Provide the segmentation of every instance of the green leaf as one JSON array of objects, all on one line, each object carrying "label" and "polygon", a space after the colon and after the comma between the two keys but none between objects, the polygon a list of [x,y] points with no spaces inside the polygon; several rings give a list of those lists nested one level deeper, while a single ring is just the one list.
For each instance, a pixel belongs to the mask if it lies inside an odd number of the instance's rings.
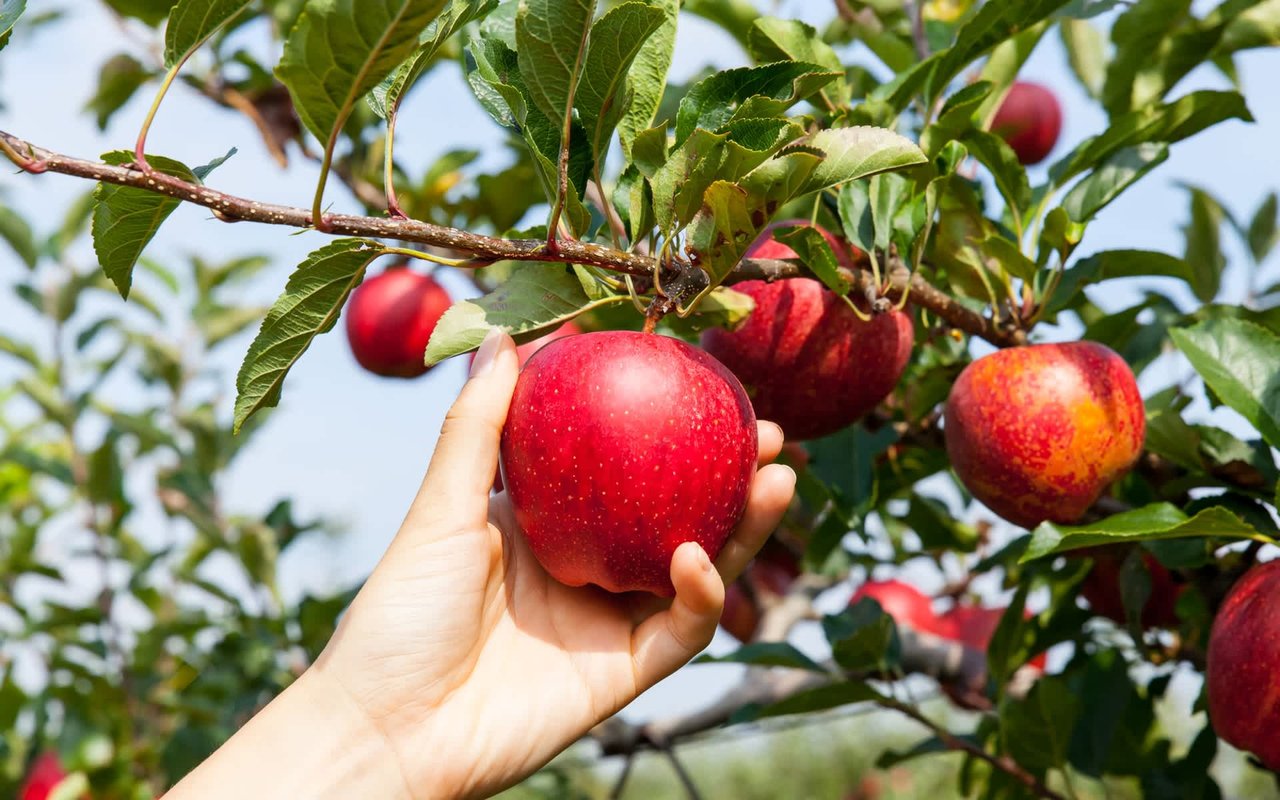
[{"label": "green leaf", "polygon": [[597,170],[601,169],[614,133],[629,104],[629,70],[648,38],[663,24],[665,17],[662,9],[652,7],[639,0],[634,0],[613,8],[593,25],[589,34],[585,61],[575,99],[580,118],[586,127]]},{"label": "green leaf", "polygon": [[1242,539],[1247,538],[1255,539],[1261,536],[1259,532],[1236,515],[1221,507],[1208,508],[1190,517],[1170,503],[1158,503],[1117,514],[1097,522],[1081,526],[1065,526],[1044,522],[1033,531],[1031,542],[1018,563],[1024,563],[1047,556],[1099,545],[1183,538],[1214,537]]},{"label": "green leaf", "polygon": [[1226,258],[1221,249],[1221,227],[1226,214],[1219,202],[1206,192],[1196,187],[1187,187],[1190,195],[1190,222],[1183,228],[1186,244],[1184,259],[1191,270],[1191,286],[1198,299],[1206,303],[1212,300],[1219,291],[1222,273],[1226,265]]},{"label": "green leaf", "polygon": [[1081,224],[1086,223],[1095,217],[1097,213],[1127,189],[1168,158],[1168,146],[1163,144],[1146,143],[1119,151],[1097,166],[1071,189],[1063,199],[1062,206],[1072,221]]},{"label": "green leaf", "polygon": [[86,491],[90,502],[111,505],[122,505],[126,502],[124,487],[124,473],[117,448],[118,438],[113,435],[108,435],[99,447],[90,454],[87,463],[88,479],[86,485]]},{"label": "green leaf", "polygon": [[1020,32],[993,48],[978,76],[978,81],[990,84],[992,90],[981,104],[975,116],[981,129],[988,130],[1006,95],[1022,68],[1049,28],[1049,20],[1044,20]]},{"label": "green leaf", "polygon": [[849,680],[797,693],[779,702],[760,710],[758,716],[764,718],[803,713],[810,713],[855,703],[866,702],[877,702],[884,699],[884,695],[862,680]]},{"label": "green leaf", "polygon": [[[95,252],[104,272],[114,283],[123,298],[128,298],[132,282],[132,272],[137,260],[160,226],[180,204],[179,200],[137,188],[100,183],[94,193],[94,207],[91,227]],[[182,163],[160,156],[147,155],[148,163],[157,171],[193,182],[197,180],[192,171]],[[134,154],[126,151],[113,151],[103,154],[103,162],[114,165],[133,164]]]},{"label": "green leaf", "polygon": [[824,668],[790,644],[783,642],[759,642],[746,645],[731,653],[721,656],[702,655],[693,663],[736,663],[760,666],[786,667],[820,673],[827,672]]},{"label": "green leaf", "polygon": [[597,0],[521,0],[515,30],[520,73],[528,87],[528,94],[542,113],[551,120],[564,120],[574,96],[574,88],[580,75]]},{"label": "green leaf", "polygon": [[362,281],[367,264],[385,252],[381,245],[367,240],[350,238],[335,241],[311,253],[290,277],[283,292],[270,309],[248,352],[237,376],[233,429],[238,432],[248,418],[260,409],[277,405],[285,377],[316,337],[330,330],[336,322],[349,294]]},{"label": "green leaf", "polygon": [[584,311],[627,301],[627,296],[607,294],[592,287],[594,279],[578,268],[549,265],[529,265],[517,269],[508,280],[483,297],[456,302],[442,316],[432,333],[425,355],[427,365],[434,365],[450,357],[471,351],[478,347],[490,330],[500,328],[508,332],[520,343],[530,341],[560,326]]},{"label": "green leaf", "polygon": [[165,67],[171,69],[184,61],[219,29],[248,6],[251,0],[180,0],[170,13],[165,33]]},{"label": "green leaf", "polygon": [[1274,447],[1280,447],[1280,337],[1257,325],[1237,319],[1215,318],[1190,328],[1170,330],[1170,336],[1213,392],[1227,405],[1239,413],[1257,429],[1267,443]]},{"label": "green leaf", "polygon": [[8,42],[13,28],[25,9],[26,0],[0,0],[0,51]]},{"label": "green leaf", "polygon": [[982,240],[979,244],[980,251],[987,257],[992,260],[1005,272],[1024,281],[1030,281],[1034,279],[1036,272],[1036,264],[1019,250],[1016,244],[1003,236],[999,235],[992,235]]},{"label": "green leaf", "polygon": [[1249,224],[1246,234],[1246,238],[1252,258],[1255,264],[1260,264],[1268,255],[1276,243],[1278,237],[1277,222],[1277,192],[1271,191],[1257,209]]},{"label": "green leaf", "polygon": [[133,17],[142,21],[151,26],[156,26],[167,18],[172,8],[179,0],[105,0],[106,4],[122,16]]},{"label": "green leaf", "polygon": [[925,155],[915,143],[891,130],[867,126],[821,130],[805,141],[807,146],[821,152],[824,156],[796,196],[832,187],[848,181],[927,162]]},{"label": "green leaf", "polygon": [[1074,177],[1108,159],[1117,152],[1145,142],[1176,143],[1226,119],[1253,120],[1242,96],[1237,93],[1204,90],[1191,93],[1171,103],[1137,110],[1113,118],[1106,132],[1087,139],[1050,168],[1051,184],[1061,186]]},{"label": "green leaf", "polygon": [[1192,0],[1138,0],[1118,17],[1111,29],[1111,38],[1114,45],[1113,56],[1107,68],[1105,82],[1101,97],[1104,106],[1112,118],[1134,108],[1134,95],[1138,92],[1137,77],[1144,68],[1158,62],[1162,44],[1171,39],[1176,27],[1186,19]]},{"label": "green leaf", "polygon": [[93,113],[99,130],[104,130],[112,116],[132,98],[136,91],[152,77],[151,72],[140,62],[129,54],[118,54],[103,64],[99,74],[99,81],[94,96],[86,103],[85,110]]},{"label": "green leaf", "polygon": [[847,295],[851,287],[851,283],[839,270],[840,265],[831,247],[821,232],[810,226],[775,228],[773,234],[776,239],[791,248],[799,258],[829,289],[841,296]]},{"label": "green leaf", "polygon": [[408,90],[435,61],[440,48],[463,26],[490,13],[498,4],[498,0],[452,0],[451,5],[429,25],[422,35],[417,50],[389,75],[373,88],[367,97],[369,105],[380,118],[387,119],[393,109],[398,108]]},{"label": "green leaf", "polygon": [[897,666],[900,646],[894,621],[875,598],[863,598],[839,614],[825,616],[822,621],[824,633],[831,644],[834,659],[844,669],[851,672],[880,671],[892,670]]},{"label": "green leaf", "polygon": [[733,120],[757,117],[777,117],[798,103],[807,99],[841,75],[819,65],[786,61],[755,67],[746,67],[718,72],[696,83],[681,101],[677,115],[675,141],[679,146],[698,129],[717,132]]},{"label": "green leaf", "polygon": [[971,154],[990,171],[998,189],[1014,219],[1018,221],[1031,202],[1031,191],[1025,169],[1012,149],[1002,138],[986,131],[972,130],[964,135],[961,140]]},{"label": "green leaf", "polygon": [[34,233],[28,222],[18,213],[4,204],[0,204],[0,237],[6,241],[26,266],[30,269],[34,268],[39,258],[39,252]]},{"label": "green leaf", "polygon": [[[664,19],[655,32],[650,35],[634,59],[628,75],[628,80],[632,94],[631,101],[618,125],[619,135],[624,153],[630,155],[632,144],[638,136],[652,125],[663,97],[674,52],[680,6],[679,0],[649,0],[650,5],[661,10]],[[665,128],[663,136],[665,143]]]},{"label": "green leaf", "polygon": [[1069,64],[1073,73],[1089,95],[1094,98],[1100,97],[1105,78],[1105,73],[1108,54],[1104,36],[1095,25],[1087,20],[1070,18],[1061,20],[1060,31],[1063,44],[1067,52]]},{"label": "green leaf", "polygon": [[1193,280],[1190,266],[1180,258],[1160,252],[1137,250],[1111,250],[1100,252],[1080,261],[1070,269],[1066,270],[1049,306],[1051,311],[1061,310],[1070,304],[1082,287],[1113,278],[1144,276],[1158,276],[1179,278],[1189,283]]},{"label": "green leaf", "polygon": [[[821,37],[815,28],[799,20],[790,20],[773,17],[761,17],[754,22],[748,35],[748,49],[753,59],[760,64],[770,63],[788,60],[819,65],[833,71],[843,73],[844,67],[838,54]],[[820,91],[823,97],[830,108],[839,108],[848,104],[851,95],[845,81],[842,77]]]},{"label": "green leaf", "polygon": [[408,57],[417,46],[420,34],[442,9],[447,0],[308,0],[307,6],[285,41],[283,55],[275,73],[289,90],[300,119],[321,142],[327,142],[345,123],[356,103]]},{"label": "green leaf", "polygon": [[1080,712],[1081,701],[1072,691],[1066,679],[1058,676],[1048,676],[1038,680],[1024,699],[1011,702],[1002,707],[1000,719],[1002,737],[1012,755],[1020,766],[1037,772],[1065,765],[1072,738],[1071,733]]}]

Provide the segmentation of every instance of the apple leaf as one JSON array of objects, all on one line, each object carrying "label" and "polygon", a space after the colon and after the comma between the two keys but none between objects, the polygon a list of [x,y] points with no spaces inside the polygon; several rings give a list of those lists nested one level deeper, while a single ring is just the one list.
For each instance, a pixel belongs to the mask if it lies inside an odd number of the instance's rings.
[{"label": "apple leaf", "polygon": [[366,239],[349,238],[337,240],[311,253],[291,275],[284,290],[267,313],[238,373],[233,428],[236,433],[257,410],[278,405],[284,378],[318,335],[328,332],[336,324],[342,308],[350,294],[361,282],[368,264],[386,252],[380,244]]},{"label": "apple leaf", "polygon": [[834,660],[847,671],[852,672],[891,670],[898,665],[900,646],[894,620],[883,608],[877,600],[868,597],[862,599],[842,612],[824,617],[822,623],[825,636],[831,644]]},{"label": "apple leaf", "polygon": [[434,62],[441,47],[458,31],[465,25],[490,13],[498,4],[499,0],[452,0],[451,6],[434,19],[420,37],[417,49],[390,74],[371,90],[367,97],[368,104],[380,118],[387,119],[393,109],[397,108],[408,90]]},{"label": "apple leaf", "polygon": [[851,283],[839,270],[840,265],[830,245],[819,231],[809,226],[776,228],[773,232],[774,237],[794,250],[801,261],[832,291],[841,296],[847,295],[851,287]]},{"label": "apple leaf", "polygon": [[120,15],[138,19],[150,26],[155,26],[166,19],[172,7],[176,4],[178,0],[103,0],[107,5]]},{"label": "apple leaf", "polygon": [[1170,336],[1213,392],[1227,405],[1238,412],[1256,428],[1267,443],[1274,447],[1280,447],[1280,338],[1263,327],[1239,319],[1214,318],[1190,328],[1170,330]]},{"label": "apple leaf", "polygon": [[442,9],[447,0],[308,0],[306,7],[284,43],[284,52],[275,73],[289,90],[300,119],[321,142],[327,142],[345,123],[356,103],[402,63],[417,47],[420,34]]},{"label": "apple leaf", "polygon": [[248,6],[251,0],[180,0],[170,12],[165,32],[165,67],[171,69],[184,61],[219,29]]},{"label": "apple leaf", "polygon": [[981,103],[974,116],[979,128],[985,130],[989,128],[1007,93],[1023,66],[1042,40],[1050,24],[1048,20],[1043,20],[995,46],[987,58],[977,80],[990,84],[991,90]]},{"label": "apple leaf", "polygon": [[1002,138],[986,131],[971,130],[961,138],[969,153],[988,169],[995,181],[996,186],[1014,219],[1019,220],[1031,202],[1031,190],[1026,171],[1013,150]]},{"label": "apple leaf", "polygon": [[[748,49],[753,59],[760,64],[784,61],[792,61],[819,65],[831,71],[843,73],[844,67],[838,54],[823,39],[814,27],[800,20],[782,19],[775,17],[761,17],[754,22],[748,35]],[[840,77],[821,90],[822,96],[830,108],[838,108],[848,104],[851,94],[845,79]]]},{"label": "apple leaf", "polygon": [[1081,526],[1067,526],[1044,522],[1032,532],[1031,542],[1018,563],[1024,563],[1047,556],[1098,545],[1185,538],[1215,537],[1241,539],[1257,539],[1266,537],[1235,514],[1220,506],[1209,507],[1190,518],[1182,511],[1170,503],[1155,503],[1141,508],[1119,513],[1097,522]]},{"label": "apple leaf", "polygon": [[34,268],[40,255],[33,231],[29,223],[15,211],[0,202],[0,238],[7,242],[26,266],[30,269]]},{"label": "apple leaf", "polygon": [[1064,198],[1061,205],[1073,222],[1080,224],[1087,223],[1102,209],[1127,189],[1168,158],[1168,146],[1161,143],[1146,143],[1119,151],[1097,166],[1071,189]]},{"label": "apple leaf", "polygon": [[593,278],[581,268],[550,264],[525,266],[516,270],[509,279],[483,297],[455,302],[441,318],[433,331],[425,353],[425,364],[436,365],[445,359],[477,349],[492,328],[505,329],[519,343],[525,343],[553,330],[587,310],[629,301],[628,296],[610,294],[599,289]]},{"label": "apple leaf", "polygon": [[1278,208],[1276,192],[1272,191],[1267,196],[1255,212],[1245,233],[1250,252],[1256,265],[1262,263],[1275,245],[1278,238],[1277,219]]},{"label": "apple leaf", "polygon": [[25,9],[26,0],[0,0],[0,51],[8,43],[13,28]]},{"label": "apple leaf", "polygon": [[882,701],[885,696],[863,680],[847,680],[796,693],[781,701],[763,708],[754,709],[748,708],[745,713],[734,717],[734,721],[746,721],[750,719],[763,718],[814,712],[838,707],[854,703]]},{"label": "apple leaf", "polygon": [[1100,96],[1105,78],[1105,70],[1108,56],[1105,37],[1093,23],[1083,19],[1063,19],[1060,24],[1060,35],[1068,57],[1068,62],[1074,75],[1089,95],[1095,99]]},{"label": "apple leaf", "polygon": [[516,17],[515,34],[520,73],[528,87],[528,95],[545,116],[552,120],[563,120],[569,111],[574,92],[573,88],[580,74],[597,0],[522,0]]},{"label": "apple leaf", "polygon": [[[160,226],[180,204],[180,200],[137,188],[100,183],[95,190],[91,230],[95,252],[104,272],[114,283],[123,298],[128,299],[132,281],[132,271],[139,257]],[[189,181],[198,182],[200,178],[189,168],[180,162],[160,156],[147,155],[148,163],[157,171]],[[126,151],[111,151],[102,156],[104,163],[118,166],[134,163],[134,153]]]},{"label": "apple leaf", "polygon": [[1081,700],[1066,679],[1058,676],[1047,676],[1038,680],[1024,698],[1010,700],[1001,705],[1000,722],[1001,736],[1019,765],[1038,772],[1065,765],[1072,739],[1070,734],[1080,713]]},{"label": "apple leaf", "polygon": [[848,181],[927,162],[925,155],[914,142],[889,129],[867,126],[821,130],[804,141],[805,145],[822,153],[823,159],[814,169],[797,195],[826,189]]},{"label": "apple leaf", "polygon": [[85,105],[85,110],[92,112],[99,130],[105,130],[110,118],[131,99],[138,89],[151,79],[152,72],[130,54],[117,54],[105,62],[100,69],[95,93]]},{"label": "apple leaf", "polygon": [[1113,278],[1144,276],[1157,276],[1177,278],[1192,283],[1191,267],[1181,258],[1160,252],[1139,250],[1110,250],[1096,253],[1078,262],[1064,273],[1048,307],[1051,313],[1068,307],[1082,287]]},{"label": "apple leaf", "polygon": [[735,119],[777,117],[842,75],[819,65],[788,61],[755,67],[746,67],[717,72],[694,85],[682,99],[677,113],[675,139],[677,146],[681,144],[699,129],[718,131]]},{"label": "apple leaf", "polygon": [[1229,216],[1220,203],[1207,192],[1194,186],[1187,186],[1190,197],[1190,218],[1188,224],[1184,226],[1185,244],[1184,260],[1191,269],[1191,286],[1198,299],[1207,304],[1217,295],[1221,285],[1221,278],[1227,262],[1221,246],[1222,222]]},{"label": "apple leaf", "polygon": [[[656,31],[649,36],[633,61],[629,73],[631,101],[618,125],[619,135],[624,153],[630,155],[632,144],[640,134],[652,125],[667,85],[667,77],[673,59],[680,5],[679,0],[649,0],[649,5],[662,11],[663,19]],[[662,140],[665,147],[665,126]]]},{"label": "apple leaf", "polygon": [[731,653],[721,656],[702,655],[693,663],[736,663],[760,666],[787,667],[825,674],[827,670],[792,645],[784,642],[759,642],[747,644]]},{"label": "apple leaf", "polygon": [[1202,90],[1190,93],[1171,103],[1139,109],[1113,117],[1106,131],[1083,141],[1070,153],[1049,168],[1052,186],[1063,186],[1071,179],[1105,161],[1117,152],[1147,142],[1176,143],[1226,119],[1254,120],[1242,96],[1235,92]]},{"label": "apple leaf", "polygon": [[583,69],[575,100],[580,119],[584,122],[598,170],[606,157],[612,137],[629,104],[631,88],[628,77],[630,68],[649,37],[664,23],[666,16],[663,11],[638,0],[631,0],[608,11],[591,27]]}]

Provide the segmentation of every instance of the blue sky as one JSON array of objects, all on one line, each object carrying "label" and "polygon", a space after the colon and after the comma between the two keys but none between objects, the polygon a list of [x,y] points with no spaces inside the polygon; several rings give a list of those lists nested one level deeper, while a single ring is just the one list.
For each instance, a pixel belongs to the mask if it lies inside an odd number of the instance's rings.
[{"label": "blue sky", "polygon": [[[319,339],[288,378],[280,414],[250,448],[224,487],[232,509],[263,511],[279,496],[294,496],[302,516],[320,514],[342,523],[344,534],[334,539],[316,538],[298,545],[283,564],[287,594],[349,582],[367,573],[394,534],[428,460],[444,413],[466,373],[463,362],[446,363],[416,382],[381,380],[358,369],[339,329]],[[1274,146],[1280,139],[1280,52],[1247,53],[1240,58],[1241,80],[1257,123],[1228,122],[1174,148],[1169,162],[1111,206],[1090,227],[1079,254],[1114,248],[1142,248],[1182,253],[1181,226],[1188,218],[1186,194],[1175,185],[1187,181],[1208,189],[1245,219],[1277,179]],[[0,128],[65,153],[88,157],[110,149],[130,147],[151,95],[145,88],[101,134],[80,108],[92,94],[98,65],[131,42],[97,4],[65,1],[69,19],[32,37],[19,37],[0,58]],[[260,200],[308,206],[317,170],[297,157],[283,173],[269,161],[253,127],[241,116],[218,109],[178,87],[164,107],[150,137],[149,150],[198,165],[236,145],[241,152],[210,178],[219,189]],[[273,264],[246,289],[246,299],[266,304],[274,298],[294,265],[326,237],[249,224],[224,225],[199,208],[180,208],[148,249],[148,255],[171,263],[194,251],[214,258],[265,253]],[[453,65],[440,69],[412,94],[399,128],[398,151],[410,165],[424,165],[451,148],[496,149],[503,136],[470,96]],[[1106,125],[1104,113],[1089,102],[1068,71],[1056,34],[1049,36],[1022,73],[1056,89],[1065,107],[1065,128],[1057,154]],[[16,176],[6,169],[0,175],[0,195],[46,231],[57,223],[70,200],[89,188],[87,182],[60,176]],[[746,59],[729,37],[698,20],[683,20],[674,75],[678,79],[709,63],[734,67]],[[636,703],[631,712],[642,715],[692,702],[732,680],[733,667],[698,667],[685,671]],[[809,0],[760,4],[779,15],[825,21],[830,5]],[[249,341],[245,338],[224,347],[225,383],[230,401],[234,371]],[[0,296],[0,324],[21,326],[25,309],[6,293]],[[1226,85],[1220,75],[1201,69],[1174,91]],[[1240,298],[1242,253],[1232,237],[1223,235],[1235,270],[1230,298]],[[0,250],[0,275],[10,285],[23,270],[7,250]],[[1132,287],[1094,295],[1107,308],[1136,297]],[[358,208],[338,184],[332,183],[326,196],[335,209]],[[1147,390],[1167,384],[1178,368],[1165,364],[1143,382]],[[446,283],[458,297],[470,291],[467,282],[447,275]],[[85,242],[77,255],[90,263],[93,254]],[[1237,428],[1229,411],[1216,416]],[[262,34],[248,45],[265,48]]]}]

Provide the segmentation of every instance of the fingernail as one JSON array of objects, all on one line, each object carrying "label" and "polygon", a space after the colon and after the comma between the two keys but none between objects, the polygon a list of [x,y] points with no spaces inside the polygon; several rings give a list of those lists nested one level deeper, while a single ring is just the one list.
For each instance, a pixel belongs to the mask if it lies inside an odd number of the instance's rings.
[{"label": "fingernail", "polygon": [[494,360],[505,332],[499,328],[492,328],[487,334],[478,350],[470,368],[469,377],[474,378],[488,373],[493,367]]},{"label": "fingernail", "polygon": [[779,438],[785,439],[784,431],[780,425],[771,421],[765,421],[765,423],[770,426],[776,431]]}]

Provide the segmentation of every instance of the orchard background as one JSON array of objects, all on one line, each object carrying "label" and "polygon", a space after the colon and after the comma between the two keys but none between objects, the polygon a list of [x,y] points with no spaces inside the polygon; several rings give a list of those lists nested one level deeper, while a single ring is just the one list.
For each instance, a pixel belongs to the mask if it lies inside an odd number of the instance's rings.
[{"label": "orchard background", "polygon": [[[702,247],[714,222],[748,243],[765,223],[692,191],[652,218],[654,192],[738,182],[748,201],[780,200],[772,219],[813,218],[896,266],[886,296],[896,301],[908,269],[960,311],[945,319],[916,291],[913,359],[896,391],[866,422],[810,443],[800,500],[779,539],[805,560],[784,601],[761,591],[764,636],[791,642],[745,647],[721,633],[709,652],[727,663],[690,665],[514,793],[518,796],[913,797],[939,793],[979,796],[1273,797],[1274,778],[1213,735],[1202,691],[1209,625],[1228,588],[1255,561],[1273,557],[1280,414],[1280,300],[1272,147],[1277,135],[1280,8],[1275,2],[762,2],[686,0],[671,37],[672,2],[538,2],[524,13],[587,21],[592,4],[627,31],[658,26],[620,95],[625,151],[594,127],[605,115],[578,93],[565,221],[576,238],[614,247],[606,212],[651,218],[618,236],[648,253],[667,240]],[[336,237],[222,218],[247,215],[181,205],[159,226],[165,206],[141,193],[92,196],[93,182],[48,174],[0,177],[5,295],[0,318],[0,796],[11,796],[41,764],[62,797],[154,798],[302,670],[395,530],[466,367],[454,357],[413,382],[376,379],[357,369],[341,331],[317,337],[289,373],[278,412],[247,414],[273,393],[235,376],[293,269]],[[171,29],[173,57],[213,35],[182,68],[145,141],[152,166],[170,173],[235,153],[205,178],[209,189],[310,211],[330,130],[337,155],[320,204],[327,212],[371,215],[361,235],[446,258],[496,255],[408,224],[386,228],[385,125],[360,96],[345,123],[306,89],[313,64],[281,72],[314,130],[300,123],[273,73],[298,12],[343,15],[350,3],[116,1],[73,3],[4,1],[0,14],[0,118],[10,156],[38,171],[24,141],[76,159],[126,164],[166,66],[164,19],[194,5],[240,15],[218,33],[190,17]],[[1101,618],[1076,597],[1101,558],[1055,555],[1082,540],[1067,526],[1014,527],[970,500],[946,461],[935,414],[964,363],[1025,335],[1033,341],[1088,339],[1109,344],[1135,369],[1147,406],[1146,456],[1083,519],[1095,542],[1119,539],[1120,622]],[[487,235],[542,242],[557,187],[558,128],[513,122],[513,96],[488,69],[512,36],[529,109],[528,83],[567,90],[510,26],[516,3],[386,1],[362,20],[375,28],[391,9],[414,9],[394,30],[407,49],[382,59],[380,79],[409,54],[435,11],[453,22],[397,119],[395,189],[409,217]],[[587,305],[606,306],[576,319],[583,328],[640,327],[612,255],[568,283],[559,265],[509,262],[435,272],[455,300],[507,283],[507,325],[533,338]],[[656,181],[666,135],[643,139],[645,98],[676,144],[693,129],[677,122],[681,96],[712,71],[787,61],[768,93],[800,102],[761,102],[727,140],[778,170],[760,182],[725,161]],[[936,598],[929,614],[960,604],[1011,607],[985,656],[915,632],[922,624],[896,612],[899,631],[870,602],[845,610],[858,586],[895,577]],[[1048,85],[1063,104],[1063,133],[1048,160],[1026,169],[984,128],[1015,76]],[[758,269],[808,270],[835,288],[872,285],[868,262],[841,273],[815,241],[793,263],[755,262]],[[717,289],[689,320],[663,320],[660,330],[693,337],[692,325],[735,325],[750,308],[740,295]],[[1154,562],[1173,572],[1175,621],[1143,631],[1142,598],[1162,588]],[[689,112],[710,143],[744,100],[719,90]],[[326,262],[352,285],[368,261],[373,275],[398,258],[350,246]],[[438,328],[438,357],[475,347],[484,314]],[[713,280],[729,279],[742,253],[702,251]],[[316,331],[343,298],[330,295],[300,304]],[[621,53],[604,48],[585,76],[620,75]],[[665,98],[639,74],[671,52]],[[585,166],[593,140],[608,209]],[[880,126],[853,141],[814,132]],[[529,303],[548,280],[565,303]],[[1047,649],[1046,673],[1016,669]],[[654,281],[637,273],[632,285],[648,302]],[[677,258],[661,277],[690,279]],[[547,160],[531,158],[526,132]]]}]

